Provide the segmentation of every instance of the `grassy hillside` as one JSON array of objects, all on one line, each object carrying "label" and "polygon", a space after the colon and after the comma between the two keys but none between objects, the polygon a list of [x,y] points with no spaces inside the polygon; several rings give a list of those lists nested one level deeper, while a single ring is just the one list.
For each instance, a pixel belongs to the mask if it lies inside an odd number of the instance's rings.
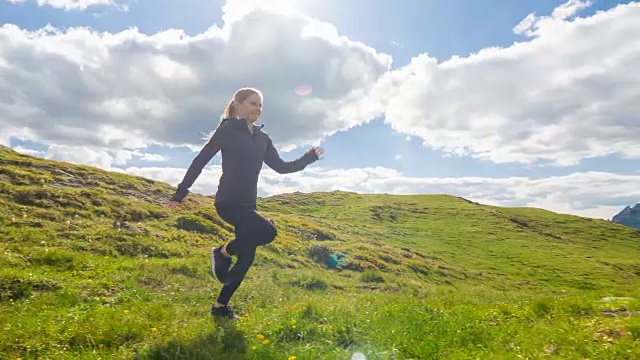
[{"label": "grassy hillside", "polygon": [[[0,359],[349,359],[358,351],[370,359],[547,359],[632,359],[640,357],[640,232],[611,222],[556,214],[538,209],[490,207],[447,195],[396,196],[338,192],[305,194],[296,193],[261,199],[259,209],[276,221],[280,234],[276,242],[259,250],[255,265],[231,302],[244,318],[241,322],[215,321],[207,314],[220,288],[210,273],[209,248],[232,238],[231,228],[220,220],[212,206],[213,198],[192,194],[181,208],[172,211],[162,206],[174,190],[166,184],[127,175],[29,157],[0,148]],[[345,254],[343,265],[337,269],[326,267],[329,255]]]}]

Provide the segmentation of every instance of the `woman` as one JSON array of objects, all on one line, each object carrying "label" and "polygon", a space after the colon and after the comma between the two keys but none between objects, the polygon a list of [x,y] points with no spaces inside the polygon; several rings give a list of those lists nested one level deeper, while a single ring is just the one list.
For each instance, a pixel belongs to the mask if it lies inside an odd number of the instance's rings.
[{"label": "woman", "polygon": [[[242,88],[236,92],[226,109],[221,122],[205,146],[194,159],[168,205],[171,209],[177,207],[186,197],[188,190],[200,174],[205,165],[220,151],[222,155],[222,173],[215,198],[215,207],[220,217],[235,227],[235,239],[212,250],[211,255],[213,272],[223,286],[218,298],[211,310],[213,316],[239,318],[228,305],[230,298],[240,285],[253,262],[257,247],[270,243],[275,239],[277,232],[273,222],[259,214],[256,210],[258,176],[261,170],[263,162],[275,171],[281,174],[297,172],[319,159],[324,149],[317,147],[313,147],[297,160],[286,162],[280,157],[269,136],[261,130],[264,125],[258,126],[254,124],[261,114],[263,98],[261,92],[252,88]],[[230,269],[233,255],[237,256],[237,263]]]}]

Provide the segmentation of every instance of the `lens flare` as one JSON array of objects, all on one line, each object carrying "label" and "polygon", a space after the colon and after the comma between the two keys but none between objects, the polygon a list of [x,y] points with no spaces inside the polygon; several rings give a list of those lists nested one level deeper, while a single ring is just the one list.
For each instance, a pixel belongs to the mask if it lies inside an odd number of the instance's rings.
[{"label": "lens flare", "polygon": [[301,84],[296,87],[295,90],[294,90],[297,95],[301,96],[305,96],[311,93],[312,92],[312,88],[311,85],[305,84]]}]

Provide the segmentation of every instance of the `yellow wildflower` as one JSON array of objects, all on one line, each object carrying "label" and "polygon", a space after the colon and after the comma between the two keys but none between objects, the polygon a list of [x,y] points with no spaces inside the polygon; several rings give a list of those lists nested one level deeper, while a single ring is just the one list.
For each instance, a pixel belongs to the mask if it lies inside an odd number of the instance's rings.
[{"label": "yellow wildflower", "polygon": [[261,341],[265,339],[264,335],[260,334],[258,336],[257,334],[257,339]]}]

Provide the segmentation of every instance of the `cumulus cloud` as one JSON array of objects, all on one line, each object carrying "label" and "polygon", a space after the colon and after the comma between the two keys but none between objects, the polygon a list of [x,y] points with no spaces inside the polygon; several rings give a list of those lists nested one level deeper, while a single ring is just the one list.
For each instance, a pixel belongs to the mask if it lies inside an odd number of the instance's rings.
[{"label": "cumulus cloud", "polygon": [[142,153],[140,156],[142,160],[146,161],[155,162],[159,162],[166,161],[166,159],[164,156],[157,154],[146,153]]},{"label": "cumulus cloud", "polygon": [[100,150],[96,151],[88,148],[79,148],[62,145],[53,145],[48,148],[45,158],[60,161],[64,161],[79,164],[92,166],[107,170],[110,170],[114,158],[104,150]]},{"label": "cumulus cloud", "polygon": [[111,149],[102,147],[57,145],[50,145],[45,151],[34,150],[23,146],[17,146],[13,147],[14,151],[24,154],[52,160],[60,161],[90,166],[109,171],[115,171],[122,172],[121,167],[125,166],[133,159],[148,162],[161,162],[166,160],[165,156],[136,150]]},{"label": "cumulus cloud", "polygon": [[[609,219],[628,204],[634,204],[640,200],[640,189],[637,185],[640,181],[640,174],[623,175],[603,172],[580,172],[562,176],[542,178],[513,177],[501,178],[477,177],[444,178],[434,177],[409,177],[395,170],[383,167],[342,169],[330,169],[318,167],[310,167],[304,171],[284,176],[267,169],[263,172],[259,182],[259,191],[262,196],[267,196],[298,191],[307,192],[340,190],[363,193],[414,194],[448,194],[462,197],[485,204],[501,206],[527,206],[541,208],[560,213],[574,214],[587,217]],[[177,168],[151,167],[130,167],[121,169],[124,172],[166,182],[175,186],[181,181],[185,170]],[[207,166],[191,188],[192,192],[208,195],[215,193],[221,171],[220,166]]]},{"label": "cumulus cloud", "polygon": [[45,154],[45,152],[36,150],[21,146],[17,146],[12,149],[21,154],[38,157],[43,157]]},{"label": "cumulus cloud", "polygon": [[129,10],[128,5],[112,0],[36,0],[6,0],[9,2],[15,4],[21,4],[29,2],[34,2],[38,4],[38,6],[47,6],[58,9],[62,9],[66,11],[75,10],[85,10],[91,7],[105,6],[114,7],[124,11]]},{"label": "cumulus cloud", "polygon": [[[216,126],[227,102],[239,87],[254,86],[264,91],[265,97],[264,121],[266,130],[283,150],[318,140],[324,135],[361,123],[368,118],[347,107],[361,96],[390,68],[392,58],[371,48],[339,36],[334,26],[308,18],[294,17],[258,9],[235,17],[221,29],[215,26],[200,34],[189,37],[179,30],[167,30],[150,36],[131,28],[117,33],[100,32],[87,28],[56,29],[50,26],[32,32],[8,23],[0,27],[0,120],[1,128],[23,127],[29,129],[35,141],[74,146],[97,145],[105,147],[135,149],[151,144],[188,144],[196,148],[202,146],[202,136]],[[312,92],[303,97],[293,91],[300,85],[311,88]]]},{"label": "cumulus cloud", "polygon": [[[296,0],[285,3],[231,0],[224,5],[224,28],[214,27],[191,37],[176,29],[146,36],[135,29],[105,34],[86,28],[72,28],[64,31],[49,27],[31,32],[6,23],[0,30],[0,124],[3,129],[20,128],[35,140],[72,146],[99,145],[114,148],[138,149],[153,144],[202,146],[201,136],[214,128],[230,95],[240,86],[255,86],[265,91],[265,128],[284,151],[383,115],[396,131],[422,139],[425,145],[453,154],[468,155],[496,162],[544,162],[559,165],[573,165],[582,159],[616,154],[628,158],[640,158],[640,125],[638,121],[640,90],[640,3],[629,3],[584,19],[575,16],[590,3],[572,0],[557,7],[550,16],[529,15],[513,29],[529,39],[506,48],[488,48],[466,57],[457,57],[441,62],[425,53],[417,56],[407,65],[390,72],[391,57],[341,36],[335,26],[295,13]],[[298,87],[312,90],[304,97],[294,91]]]},{"label": "cumulus cloud", "polygon": [[587,2],[571,0],[553,11],[552,15],[539,17],[531,14],[515,27],[514,32],[528,36],[527,40],[505,48],[487,48],[466,57],[456,57],[440,62],[427,54],[418,55],[406,66],[386,74],[378,83],[369,100],[397,131],[421,138],[427,146],[460,155],[469,155],[496,162],[547,163],[557,165],[572,165],[583,159],[615,154],[630,158],[640,158],[640,120],[640,40],[640,3],[630,3],[584,18],[576,17],[578,11],[588,6]]},{"label": "cumulus cloud", "polygon": [[226,0],[222,8],[223,13],[222,20],[226,23],[232,23],[241,19],[248,14],[256,10],[262,10],[281,15],[289,16],[304,17],[303,12],[301,10],[301,0],[281,0],[275,1],[253,0]]}]

